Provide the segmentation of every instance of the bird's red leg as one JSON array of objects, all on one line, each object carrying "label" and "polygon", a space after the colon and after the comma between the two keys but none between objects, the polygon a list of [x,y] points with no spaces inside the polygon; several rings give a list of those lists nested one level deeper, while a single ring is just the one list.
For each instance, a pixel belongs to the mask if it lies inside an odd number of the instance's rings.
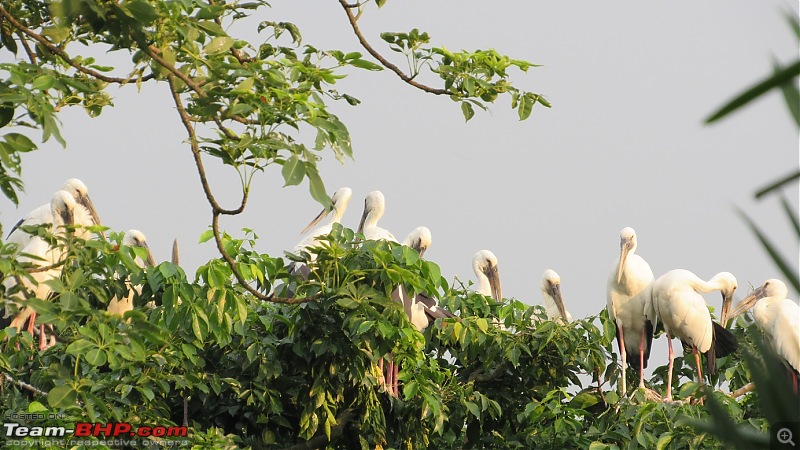
[{"label": "bird's red leg", "polygon": [[639,387],[645,387],[643,379],[644,365],[645,330],[643,326],[641,334],[639,349],[639,374],[640,376]]},{"label": "bird's red leg", "polygon": [[33,335],[35,322],[36,316],[37,315],[35,311],[33,311],[30,315],[28,319],[29,320],[27,330],[31,335]]},{"label": "bird's red leg", "polygon": [[[692,349],[697,367],[698,377],[699,383],[702,384],[703,380],[701,368],[701,363],[699,353],[696,347],[693,344]],[[704,403],[704,401],[702,397],[701,397],[699,402],[702,406]]]},{"label": "bird's red leg", "polygon": [[701,383],[703,382],[702,372],[701,369],[701,365],[700,356],[696,346],[693,345],[692,348],[697,368],[698,376],[698,382]]},{"label": "bird's red leg", "polygon": [[621,324],[617,324],[618,331],[619,337],[619,343],[621,359],[622,382],[621,389],[621,396],[625,397],[626,393],[626,373],[627,357],[624,340],[623,330]]},{"label": "bird's red leg", "polygon": [[395,364],[394,366],[393,383],[393,392],[395,397],[399,397],[399,383],[398,379],[399,371],[399,364]]},{"label": "bird's red leg", "polygon": [[46,341],[45,329],[44,324],[40,324],[39,329],[40,334],[39,339],[40,339],[39,348],[40,351],[44,350],[47,348]]},{"label": "bird's red leg", "polygon": [[672,401],[672,395],[671,391],[672,379],[673,367],[674,353],[671,341],[672,338],[668,330],[667,332],[667,337],[669,356],[667,383],[666,401]]}]

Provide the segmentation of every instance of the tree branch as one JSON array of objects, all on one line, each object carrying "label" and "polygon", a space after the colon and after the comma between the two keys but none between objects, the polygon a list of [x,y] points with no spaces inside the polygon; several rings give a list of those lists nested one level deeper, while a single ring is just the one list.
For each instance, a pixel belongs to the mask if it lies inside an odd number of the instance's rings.
[{"label": "tree branch", "polygon": [[[110,77],[91,69],[85,67],[72,60],[66,52],[45,38],[26,27],[18,21],[0,5],[0,15],[7,19],[11,25],[38,42],[52,53],[60,58],[69,65],[79,71],[94,78],[108,83],[127,84],[131,79],[131,77],[124,78],[116,77]],[[146,81],[154,77],[151,75],[142,77],[142,81]],[[27,45],[25,45],[27,51]]]},{"label": "tree branch", "polygon": [[47,393],[29,384],[19,380],[14,379],[13,377],[3,372],[3,378],[7,381],[33,393],[37,395],[43,396],[47,396]]},{"label": "tree branch", "polygon": [[336,425],[332,426],[330,430],[331,437],[329,440],[324,431],[319,432],[313,437],[307,441],[284,449],[285,450],[311,450],[325,447],[328,444],[339,438],[343,433],[345,427],[355,415],[355,409],[349,408],[341,412],[336,418]]},{"label": "tree branch", "polygon": [[735,399],[755,390],[756,387],[754,383],[751,382],[739,389],[730,393],[729,396]]},{"label": "tree branch", "polygon": [[195,163],[206,198],[212,208],[212,229],[218,251],[229,266],[234,276],[243,288],[260,300],[279,303],[296,304],[315,300],[315,297],[299,298],[283,298],[265,295],[252,287],[237,269],[235,260],[225,251],[220,234],[219,225],[219,215],[236,215],[244,211],[248,198],[248,190],[244,191],[241,203],[238,208],[231,210],[223,209],[214,197],[207,179],[199,148],[195,131],[190,118],[183,105],[173,76],[169,74],[167,78],[174,101],[182,122],[189,136],[190,144]]},{"label": "tree branch", "polygon": [[404,82],[426,92],[437,95],[450,95],[452,93],[444,89],[433,88],[414,81],[411,77],[407,75],[399,68],[387,60],[373,48],[369,44],[361,32],[357,24],[356,19],[351,10],[355,5],[347,3],[347,0],[339,0],[348,18],[350,24],[352,28],[363,48],[381,63],[385,67],[397,74]]}]

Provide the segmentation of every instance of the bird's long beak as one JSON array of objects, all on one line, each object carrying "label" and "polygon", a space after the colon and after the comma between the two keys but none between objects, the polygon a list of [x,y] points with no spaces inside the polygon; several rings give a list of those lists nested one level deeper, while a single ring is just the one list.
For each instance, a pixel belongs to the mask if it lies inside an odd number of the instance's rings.
[{"label": "bird's long beak", "polygon": [[177,238],[173,240],[172,254],[172,256],[171,260],[173,264],[178,265],[179,265],[179,250]]},{"label": "bird's long beak", "polygon": [[621,243],[620,258],[617,276],[617,284],[621,283],[621,279],[627,257],[630,250],[630,246],[628,240],[623,239]]},{"label": "bird's long beak", "polygon": [[[726,314],[726,320],[733,319],[744,313],[755,305],[757,301],[764,297],[765,293],[765,289],[761,287],[746,297],[735,306],[732,311],[731,310],[727,316]],[[724,304],[723,306],[723,315],[724,313]]]},{"label": "bird's long beak", "polygon": [[96,225],[102,225],[101,221],[97,212],[88,194],[85,195],[81,194],[78,199],[79,203],[85,207],[89,212],[93,220]]},{"label": "bird's long beak", "polygon": [[364,230],[365,222],[369,212],[367,208],[366,202],[365,200],[365,205],[364,209],[357,232],[361,234],[363,234]]},{"label": "bird's long beak", "polygon": [[423,239],[419,238],[410,243],[409,247],[410,247],[417,251],[421,259],[428,247],[422,245],[422,240]]},{"label": "bird's long beak", "polygon": [[722,295],[723,299],[721,311],[720,316],[720,322],[723,327],[727,326],[728,319],[733,298],[733,293],[727,294],[723,292]]},{"label": "bird's long beak", "polygon": [[307,232],[315,226],[330,213],[330,209],[326,208],[325,208],[300,232],[301,235],[306,233]]},{"label": "bird's long beak", "polygon": [[499,271],[497,266],[493,266],[488,269],[486,275],[489,280],[491,290],[493,299],[498,302],[502,301],[502,290],[499,275]]},{"label": "bird's long beak", "polygon": [[156,263],[149,246],[146,242],[143,246],[147,251],[147,255],[146,264],[148,267],[152,267],[156,265]]},{"label": "bird's long beak", "polygon": [[560,284],[550,284],[548,289],[549,293],[554,300],[561,316],[566,323],[567,319],[567,314],[563,300],[561,290]]}]

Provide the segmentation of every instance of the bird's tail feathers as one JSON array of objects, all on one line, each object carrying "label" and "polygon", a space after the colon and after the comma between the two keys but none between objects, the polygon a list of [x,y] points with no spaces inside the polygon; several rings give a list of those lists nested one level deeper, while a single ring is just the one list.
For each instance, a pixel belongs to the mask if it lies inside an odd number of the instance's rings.
[{"label": "bird's tail feathers", "polygon": [[715,352],[715,357],[723,357],[732,353],[738,349],[738,341],[733,333],[716,322],[712,322],[713,325],[714,335],[713,339]]}]

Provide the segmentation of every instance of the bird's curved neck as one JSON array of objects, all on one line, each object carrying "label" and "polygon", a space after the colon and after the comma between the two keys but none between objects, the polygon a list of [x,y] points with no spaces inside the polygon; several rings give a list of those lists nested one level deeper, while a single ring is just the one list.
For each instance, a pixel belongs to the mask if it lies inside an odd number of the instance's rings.
[{"label": "bird's curved neck", "polygon": [[485,296],[492,296],[492,291],[490,282],[488,277],[480,270],[475,271],[478,281],[478,292]]}]

